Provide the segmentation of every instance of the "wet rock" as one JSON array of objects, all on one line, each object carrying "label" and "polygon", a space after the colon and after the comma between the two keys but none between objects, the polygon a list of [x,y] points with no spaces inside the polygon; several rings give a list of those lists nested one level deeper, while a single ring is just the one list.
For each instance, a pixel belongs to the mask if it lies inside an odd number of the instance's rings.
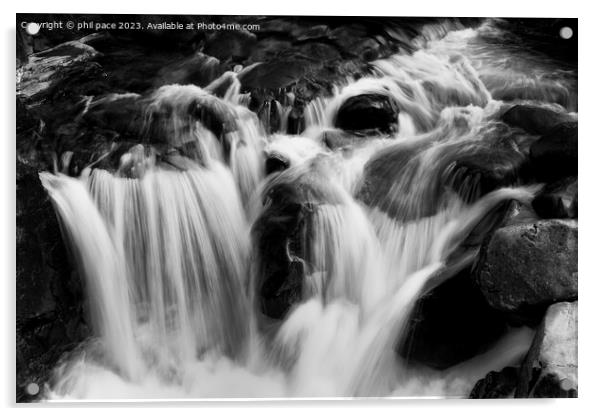
[{"label": "wet rock", "polygon": [[514,397],[518,382],[519,376],[519,369],[515,367],[506,367],[500,371],[491,371],[482,379],[477,382],[470,394],[469,398],[474,399],[487,399],[510,398]]},{"label": "wet rock", "polygon": [[99,54],[94,48],[79,41],[70,41],[30,56],[27,63],[18,70],[17,94],[27,98],[31,98],[42,93],[55,82],[57,78],[63,77],[62,73],[68,70],[70,66],[87,61]]},{"label": "wet rock", "polygon": [[443,155],[442,158],[452,158],[444,173],[444,180],[446,185],[450,186],[466,201],[470,203],[484,195],[497,189],[515,184],[518,180],[520,168],[524,158],[520,152],[509,146],[496,146],[489,144],[478,144],[455,151],[450,149],[450,156]]},{"label": "wet rock", "polygon": [[544,107],[540,107],[529,105],[515,105],[502,115],[502,120],[508,125],[521,128],[529,133],[537,135],[541,135],[549,133],[558,125],[562,123],[573,121],[573,117],[566,113],[562,113]]},{"label": "wet rock", "polygon": [[[370,206],[376,206],[392,217],[404,220],[411,220],[434,215],[451,189],[466,202],[473,202],[478,198],[498,188],[512,185],[517,182],[519,169],[524,157],[520,152],[511,147],[474,143],[451,143],[440,147],[436,158],[423,159],[422,155],[429,146],[430,142],[422,141],[396,144],[376,153],[366,164],[363,184],[358,197]],[[406,198],[409,192],[420,193],[420,198]],[[423,175],[423,180],[416,180],[415,175]]]},{"label": "wet rock", "polygon": [[527,224],[516,224],[498,229],[493,235],[487,246],[482,247],[478,268],[475,275],[477,284],[491,306],[496,309],[506,312],[520,320],[531,322],[538,319],[548,305],[561,301],[571,301],[576,299],[578,287],[577,276],[577,237],[578,233],[577,222],[573,220],[545,220]]},{"label": "wet rock", "polygon": [[28,400],[24,390],[28,383],[34,382],[41,386],[47,379],[52,368],[63,353],[76,345],[89,335],[90,331],[86,323],[86,316],[83,309],[82,288],[79,278],[68,261],[67,252],[61,238],[59,225],[51,204],[39,180],[37,169],[18,160],[17,165],[16,248],[16,288],[17,400]]},{"label": "wet rock", "polygon": [[204,48],[204,52],[209,55],[213,56],[220,60],[230,60],[238,62],[248,58],[253,52],[257,39],[256,35],[245,30],[228,30],[226,31],[217,31],[208,37]]},{"label": "wet rock", "polygon": [[527,355],[520,370],[520,379],[516,393],[516,397],[556,398],[577,397],[578,385],[577,379],[578,363],[577,351],[578,341],[578,302],[563,302],[551,305],[548,309]]},{"label": "wet rock", "polygon": [[290,166],[290,160],[286,156],[276,153],[272,153],[266,158],[265,167],[266,174],[268,175],[272,173],[282,171],[286,169]]},{"label": "wet rock", "polygon": [[256,290],[260,295],[258,300],[260,309],[266,316],[279,319],[284,317],[289,308],[301,299],[303,276],[312,271],[306,270],[307,248],[311,243],[311,232],[307,226],[316,208],[321,205],[341,203],[328,184],[327,176],[322,172],[318,160],[314,169],[300,175],[287,175],[287,171],[280,175],[275,175],[267,185],[263,198],[263,210],[253,225],[252,233],[258,264]]},{"label": "wet rock", "polygon": [[566,122],[558,125],[531,145],[530,150],[530,160],[536,181],[551,182],[570,176],[576,176],[578,172],[578,127],[577,122]]},{"label": "wet rock", "polygon": [[532,202],[532,207],[539,217],[544,219],[559,218],[577,218],[577,201],[578,185],[577,178],[569,178],[547,185],[535,196]]},{"label": "wet rock", "polygon": [[389,134],[393,133],[397,130],[399,109],[394,100],[390,96],[379,94],[362,94],[348,98],[340,107],[335,118],[334,126],[346,131],[360,133],[364,131],[377,131],[383,134]]},{"label": "wet rock", "polygon": [[254,66],[247,71],[243,71],[239,77],[242,85],[245,90],[254,89],[268,89],[272,90],[286,88],[299,81],[308,71],[311,65],[310,61],[303,59],[290,59],[261,63]]},{"label": "wet rock", "polygon": [[443,369],[468,359],[484,351],[503,334],[506,328],[506,323],[502,314],[491,308],[477,286],[470,278],[470,268],[467,268],[429,292],[420,299],[415,307],[409,322],[404,344],[399,346],[398,351],[411,362],[421,363],[439,369]]},{"label": "wet rock", "polygon": [[366,142],[367,138],[357,136],[353,134],[346,133],[345,131],[339,130],[333,129],[335,130],[328,130],[322,133],[322,141],[327,148],[334,150],[351,146]]},{"label": "wet rock", "polygon": [[170,84],[179,84],[183,85],[192,84],[204,87],[216,79],[224,72],[224,67],[217,58],[196,52],[193,56],[187,57],[175,62],[167,64],[160,69],[153,83],[157,87]]}]

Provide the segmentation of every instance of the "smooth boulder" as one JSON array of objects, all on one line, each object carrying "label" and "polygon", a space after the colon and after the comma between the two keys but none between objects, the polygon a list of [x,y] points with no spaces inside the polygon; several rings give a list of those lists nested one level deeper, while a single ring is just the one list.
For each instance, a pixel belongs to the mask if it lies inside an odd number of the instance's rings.
[{"label": "smooth boulder", "polygon": [[502,121],[511,126],[521,128],[529,133],[537,135],[547,134],[553,130],[558,124],[566,122],[573,121],[572,117],[565,113],[561,113],[548,108],[529,105],[515,105],[505,112],[502,116]]},{"label": "smooth boulder", "polygon": [[336,127],[346,131],[358,133],[367,132],[377,132],[385,134],[390,134],[396,132],[398,127],[398,120],[399,108],[393,98],[383,94],[371,93],[373,94],[362,94],[348,98],[339,108],[334,123]]}]

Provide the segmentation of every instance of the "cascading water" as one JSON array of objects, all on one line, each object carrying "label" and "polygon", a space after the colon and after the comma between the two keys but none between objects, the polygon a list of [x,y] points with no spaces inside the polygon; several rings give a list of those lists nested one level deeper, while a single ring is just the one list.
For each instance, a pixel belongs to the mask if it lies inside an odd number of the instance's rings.
[{"label": "cascading water", "polygon": [[[63,360],[46,391],[46,399],[368,396],[465,396],[473,383],[487,372],[517,361],[529,348],[531,330],[517,329],[499,342],[504,348],[443,371],[413,369],[394,350],[418,297],[475,260],[475,249],[462,245],[499,205],[511,199],[529,201],[534,188],[503,188],[488,192],[483,177],[454,167],[457,159],[489,147],[502,149],[501,166],[508,157],[518,157],[515,150],[500,143],[495,117],[503,103],[494,99],[511,73],[493,73],[495,54],[478,45],[481,31],[491,30],[487,23],[479,29],[455,30],[440,40],[427,31],[417,52],[374,62],[371,75],[337,88],[333,97],[312,101],[306,109],[306,132],[300,136],[264,135],[242,94],[236,72],[227,73],[206,88],[173,85],[161,87],[148,99],[144,136],[164,138],[172,146],[185,150],[182,157],[161,161],[141,146],[124,155],[116,172],[87,168],[79,179],[47,172],[39,175],[54,204],[66,240],[85,282],[96,336]],[[335,129],[335,115],[347,98],[368,92],[389,95],[401,111],[395,137],[368,139],[354,148],[326,149],[315,132]],[[302,294],[280,323],[263,317],[259,292],[274,264],[265,264],[264,249],[288,264],[294,261],[302,271]],[[258,242],[267,229],[285,233],[290,211],[305,213],[281,248]],[[265,156],[276,155],[287,165],[284,171],[264,176]],[[565,89],[562,78],[553,88]],[[559,93],[565,105],[572,100]],[[519,71],[520,62],[507,71]],[[524,82],[538,83],[536,76]]]}]

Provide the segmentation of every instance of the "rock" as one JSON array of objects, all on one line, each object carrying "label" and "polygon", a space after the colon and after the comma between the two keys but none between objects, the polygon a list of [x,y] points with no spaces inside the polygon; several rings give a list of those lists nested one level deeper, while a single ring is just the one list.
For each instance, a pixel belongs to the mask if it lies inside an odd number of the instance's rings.
[{"label": "rock", "polygon": [[444,369],[468,359],[484,351],[506,331],[506,322],[502,314],[489,306],[479,289],[471,279],[469,267],[422,296],[415,306],[403,339],[404,343],[398,347],[399,354],[411,362],[424,364],[437,369]]},{"label": "rock", "polygon": [[374,94],[362,94],[348,98],[339,108],[334,123],[336,127],[346,131],[358,133],[369,131],[375,131],[384,134],[390,134],[397,131],[399,109],[393,98],[386,95],[373,93]]},{"label": "rock", "polygon": [[178,84],[183,85],[192,84],[204,87],[219,77],[225,71],[219,60],[211,56],[204,55],[203,53],[196,53],[190,56],[164,66],[159,71],[155,78],[153,84],[157,87],[170,84]]},{"label": "rock", "polygon": [[348,133],[341,130],[333,129],[331,130],[327,130],[322,133],[322,141],[324,145],[328,148],[332,150],[343,148],[352,147],[358,144],[364,143],[371,139],[366,137],[360,137],[353,134]]},{"label": "rock", "polygon": [[531,145],[530,150],[530,160],[536,181],[551,182],[570,176],[576,176],[578,173],[578,127],[577,122],[566,122],[558,125],[553,129]]},{"label": "rock", "polygon": [[508,125],[521,128],[529,133],[537,135],[541,135],[549,133],[559,124],[567,122],[573,121],[573,117],[565,113],[561,113],[544,107],[538,107],[530,105],[515,105],[503,114],[501,118]]},{"label": "rock", "polygon": [[266,175],[276,172],[282,171],[286,169],[290,166],[290,160],[285,156],[281,154],[273,152],[274,153],[269,154],[266,159],[265,166]]},{"label": "rock", "polygon": [[85,62],[96,56],[97,52],[94,48],[79,41],[70,41],[31,56],[26,64],[18,72],[19,78],[17,82],[17,94],[27,98],[31,98],[38,94],[42,93],[58,79],[63,77],[62,73],[74,65]]},{"label": "rock", "polygon": [[553,304],[548,309],[527,355],[521,367],[520,374],[520,379],[516,393],[516,397],[556,398],[561,397],[577,397],[578,385],[577,377],[578,365],[578,302],[565,302]]},{"label": "rock", "polygon": [[318,160],[313,168],[304,174],[291,176],[278,175],[269,183],[263,196],[263,210],[253,225],[252,232],[260,279],[256,283],[256,290],[260,295],[258,299],[260,310],[269,317],[279,319],[283,318],[292,305],[301,300],[303,278],[307,273],[305,260],[308,256],[307,248],[310,244],[311,231],[306,227],[317,206],[331,204],[335,205],[342,203],[340,196],[334,194],[325,174],[321,170],[320,163],[328,164],[327,160],[322,161]]},{"label": "rock", "polygon": [[559,218],[577,218],[577,199],[578,185],[577,178],[569,178],[547,185],[535,196],[532,202],[532,207],[539,217],[544,219]]},{"label": "rock", "polygon": [[528,322],[538,319],[548,305],[561,301],[571,301],[576,299],[578,290],[577,271],[577,245],[578,229],[576,220],[544,220],[529,224],[516,224],[498,229],[493,235],[488,245],[482,247],[478,266],[475,276],[477,283],[488,302],[493,308],[506,312],[519,319]]},{"label": "rock", "polygon": [[303,59],[287,59],[257,64],[248,70],[243,70],[239,77],[242,86],[244,90],[255,89],[267,89],[274,90],[288,87],[295,83],[308,72],[311,65],[310,61]]},{"label": "rock", "polygon": [[506,367],[500,371],[491,371],[482,379],[477,382],[470,394],[469,398],[474,399],[486,399],[509,398],[513,398],[518,383],[519,369],[515,367]]},{"label": "rock", "polygon": [[91,333],[84,314],[82,286],[77,274],[70,265],[61,237],[59,225],[51,203],[39,180],[37,169],[18,160],[17,167],[16,243],[16,334],[17,400],[28,400],[24,387],[33,382],[42,386],[49,376],[52,369],[62,354],[84,340]]},{"label": "rock", "polygon": [[217,31],[208,37],[207,41],[204,48],[205,53],[215,57],[221,61],[226,60],[241,61],[247,58],[252,54],[257,41],[256,35],[245,30],[228,30],[226,31]]},{"label": "rock", "polygon": [[[449,191],[453,190],[466,202],[473,202],[480,197],[498,188],[512,185],[517,182],[519,169],[523,159],[521,153],[511,147],[471,142],[461,142],[451,143],[441,148],[435,160],[422,158],[423,153],[431,143],[423,141],[399,142],[374,154],[365,167],[364,182],[358,196],[366,205],[379,208],[393,218],[408,220],[434,215]],[[420,192],[420,198],[407,198],[408,192]],[[426,178],[422,181],[413,180],[412,175],[422,174]],[[415,189],[408,189],[411,183]]]}]

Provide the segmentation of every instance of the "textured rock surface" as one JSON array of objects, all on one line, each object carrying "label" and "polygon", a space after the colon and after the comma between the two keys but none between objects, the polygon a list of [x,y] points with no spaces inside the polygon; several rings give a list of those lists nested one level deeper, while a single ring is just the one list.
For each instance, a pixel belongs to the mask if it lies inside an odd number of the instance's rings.
[{"label": "textured rock surface", "polygon": [[533,223],[517,224],[498,229],[492,237],[487,247],[483,247],[476,276],[476,281],[488,302],[494,308],[517,315],[537,315],[550,304],[561,301],[571,301],[577,299],[577,239],[578,233],[577,220],[546,220]]},{"label": "textured rock surface", "polygon": [[506,367],[500,371],[491,371],[482,379],[477,382],[470,394],[469,398],[474,399],[487,399],[510,398],[514,397],[518,382],[519,376],[519,369],[515,367]]},{"label": "textured rock surface", "polygon": [[578,363],[578,302],[563,302],[551,305],[548,309],[520,371],[520,380],[516,393],[516,397],[577,397],[578,385],[577,381]]}]

